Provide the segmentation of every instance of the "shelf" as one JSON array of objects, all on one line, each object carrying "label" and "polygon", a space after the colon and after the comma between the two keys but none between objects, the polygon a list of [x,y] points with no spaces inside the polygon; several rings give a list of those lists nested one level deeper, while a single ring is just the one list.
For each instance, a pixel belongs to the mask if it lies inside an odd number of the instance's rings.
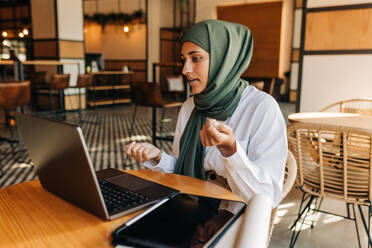
[{"label": "shelf", "polygon": [[100,90],[104,90],[121,89],[130,89],[130,86],[128,85],[115,85],[113,86],[110,85],[106,86],[95,86],[87,88],[90,90],[94,90],[92,91],[97,90],[95,91]]},{"label": "shelf", "polygon": [[93,86],[87,88],[87,99],[88,97],[87,105],[91,107],[105,105],[112,105],[131,102],[130,95],[130,84],[132,72],[112,71],[104,71],[102,72],[92,73],[94,76]]},{"label": "shelf", "polygon": [[114,100],[111,99],[107,100],[101,100],[91,101],[87,101],[87,104],[90,106],[96,106],[109,105],[121,103],[129,103],[132,101],[129,99],[116,99]]}]

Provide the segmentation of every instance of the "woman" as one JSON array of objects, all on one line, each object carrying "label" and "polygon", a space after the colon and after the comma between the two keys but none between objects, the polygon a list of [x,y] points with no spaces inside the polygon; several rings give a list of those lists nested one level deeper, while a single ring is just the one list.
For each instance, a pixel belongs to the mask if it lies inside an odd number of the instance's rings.
[{"label": "woman", "polygon": [[280,202],[287,152],[286,129],[284,120],[276,101],[269,95],[256,89],[240,78],[241,74],[247,69],[252,55],[253,45],[252,35],[249,29],[243,25],[215,20],[206,20],[198,23],[189,28],[183,35],[181,54],[181,59],[183,63],[182,73],[187,77],[193,96],[184,102],[178,117],[173,144],[173,155],[166,154],[151,144],[133,142],[126,146],[125,150],[127,154],[138,161],[145,162],[145,166],[155,170],[186,175],[210,180],[223,178],[227,186],[244,200],[248,201],[254,194],[263,193],[271,197],[274,207]]}]

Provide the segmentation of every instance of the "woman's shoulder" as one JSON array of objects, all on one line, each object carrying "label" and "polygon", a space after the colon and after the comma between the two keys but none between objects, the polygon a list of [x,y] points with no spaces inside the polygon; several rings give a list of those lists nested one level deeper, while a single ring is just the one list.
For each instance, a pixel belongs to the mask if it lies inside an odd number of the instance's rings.
[{"label": "woman's shoulder", "polygon": [[248,85],[244,91],[243,91],[239,105],[242,105],[251,108],[255,108],[259,107],[261,108],[277,106],[277,101],[270,95],[262,91],[257,89],[256,87]]}]

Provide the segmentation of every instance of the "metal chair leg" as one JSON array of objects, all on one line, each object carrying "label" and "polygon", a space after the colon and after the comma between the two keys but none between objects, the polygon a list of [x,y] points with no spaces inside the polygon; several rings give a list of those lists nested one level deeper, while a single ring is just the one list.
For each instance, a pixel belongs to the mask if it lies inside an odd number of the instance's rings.
[{"label": "metal chair leg", "polygon": [[132,135],[134,127],[135,117],[136,117],[137,105],[135,105],[134,111],[132,115],[131,128],[130,127],[129,137],[130,141],[132,139]]},{"label": "metal chair leg", "polygon": [[162,144],[163,144],[162,140],[163,134],[163,125],[166,109],[167,108],[163,108],[161,113],[161,117],[160,130],[160,138],[161,136],[160,143],[160,149],[162,149]]},{"label": "metal chair leg", "polygon": [[[371,244],[372,246],[372,241],[370,235],[370,231],[369,233],[370,229],[369,228],[370,224],[370,220],[367,222],[369,222],[367,227],[367,224],[365,219],[360,205],[358,205],[358,207],[362,220],[364,228],[368,237],[368,246],[369,248]],[[371,206],[368,206],[368,219],[370,219],[370,215],[371,209],[370,211]]]},{"label": "metal chair leg", "polygon": [[[302,210],[301,208],[305,200],[309,198],[305,198],[304,195],[306,194],[304,191],[303,195],[299,211],[299,214],[297,218],[290,228],[290,229],[294,228],[291,238],[289,246],[291,248],[293,248],[298,238],[301,231],[303,225],[306,219],[308,214],[310,211],[311,205],[314,200],[316,197],[312,195],[311,194],[310,198],[304,208]],[[302,217],[302,221],[298,231],[296,231],[296,227],[298,222]]]},{"label": "metal chair leg", "polygon": [[[137,105],[134,105],[134,112],[133,110],[131,125],[128,137],[129,137],[129,141],[132,141],[132,136],[134,128],[134,124],[137,110]],[[126,155],[125,164],[128,165],[129,165],[130,157],[129,155]]]},{"label": "metal chair leg", "polygon": [[361,246],[359,232],[357,221],[357,219],[355,211],[355,204],[352,204],[353,208],[354,219],[356,230],[358,242],[359,248],[361,248]]}]

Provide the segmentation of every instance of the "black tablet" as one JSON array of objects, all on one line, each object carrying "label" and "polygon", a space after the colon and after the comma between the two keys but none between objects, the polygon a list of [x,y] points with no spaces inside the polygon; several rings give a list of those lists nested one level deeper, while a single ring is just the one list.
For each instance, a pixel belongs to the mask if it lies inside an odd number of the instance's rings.
[{"label": "black tablet", "polygon": [[119,244],[133,247],[213,247],[224,233],[243,212],[245,209],[245,203],[233,201],[183,194],[179,194],[158,204],[113,231],[113,245]]}]

